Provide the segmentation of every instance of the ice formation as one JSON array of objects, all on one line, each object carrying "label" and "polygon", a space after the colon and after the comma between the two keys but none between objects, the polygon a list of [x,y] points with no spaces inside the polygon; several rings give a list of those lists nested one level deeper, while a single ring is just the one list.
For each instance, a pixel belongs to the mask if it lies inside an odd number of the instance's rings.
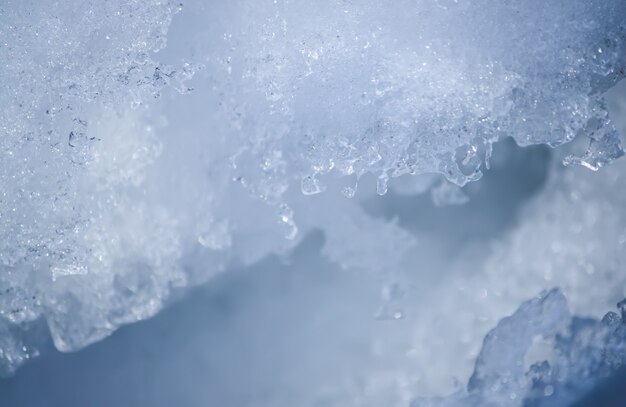
[{"label": "ice formation", "polygon": [[[452,406],[456,405],[473,406],[532,405],[541,401],[549,405],[568,405],[575,401],[597,381],[613,373],[616,366],[622,366],[626,360],[626,321],[620,304],[621,316],[614,312],[607,313],[601,320],[587,319],[570,316],[565,297],[559,290],[553,289],[523,303],[513,315],[502,319],[494,329],[487,334],[466,391],[443,399],[415,400],[411,406]],[[534,361],[530,355],[533,349],[540,349],[540,356],[549,360]]]},{"label": "ice formation", "polygon": [[[230,267],[250,265],[271,254],[287,255],[310,231],[321,230],[326,238],[321,255],[342,269],[376,275],[384,286],[377,319],[403,319],[410,316],[406,270],[419,263],[415,255],[419,238],[396,222],[374,217],[362,205],[375,194],[362,184],[375,183],[375,192],[414,195],[430,190],[435,205],[464,204],[469,198],[460,187],[480,179],[491,160],[493,144],[509,135],[521,146],[544,144],[555,147],[576,139],[585,145],[582,152],[572,146],[560,161],[597,170],[623,155],[620,139],[604,94],[626,75],[626,3],[620,0],[487,1],[479,0],[400,0],[384,7],[375,2],[262,0],[168,2],[164,0],[62,1],[45,8],[34,1],[9,1],[0,6],[0,132],[0,374],[11,374],[25,360],[37,354],[37,344],[47,326],[58,349],[71,352],[104,338],[120,326],[153,316],[176,290],[202,283]],[[442,306],[453,308],[466,299],[474,309],[453,319],[473,339],[483,334],[516,306],[549,285],[561,287],[576,315],[598,315],[624,294],[624,264],[623,163],[618,162],[597,174],[553,165],[547,191],[526,208],[526,220],[505,237],[474,273],[451,273],[437,284],[457,286],[459,299]],[[529,329],[554,338],[563,321],[541,307],[549,306],[566,315],[562,296],[556,291],[523,305],[511,318],[498,324],[495,333],[534,310],[541,316]],[[470,386],[470,393],[491,379],[482,367],[493,348],[488,335]],[[533,397],[535,389],[512,382],[488,397]],[[424,320],[414,321],[413,342],[425,341]],[[520,342],[499,344],[523,353],[530,339],[519,337]],[[412,354],[424,364],[446,355]],[[559,385],[542,376],[538,381],[558,392]],[[460,369],[466,375],[474,362],[468,358]],[[501,299],[497,310],[484,297]],[[510,373],[526,380],[526,369]],[[540,375],[541,364],[530,373]]]}]

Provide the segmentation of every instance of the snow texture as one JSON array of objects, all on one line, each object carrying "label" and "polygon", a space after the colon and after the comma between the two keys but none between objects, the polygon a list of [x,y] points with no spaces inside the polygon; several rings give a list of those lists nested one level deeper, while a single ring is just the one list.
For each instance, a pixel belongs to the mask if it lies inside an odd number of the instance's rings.
[{"label": "snow texture", "polygon": [[[564,294],[574,315],[599,316],[625,296],[625,164],[618,158],[624,154],[618,130],[623,88],[614,87],[626,74],[626,3],[620,0],[501,0],[399,0],[387,5],[371,1],[234,0],[227,2],[192,0],[181,3],[162,0],[60,1],[45,7],[33,0],[6,0],[0,7],[0,372],[9,376],[25,361],[38,355],[48,331],[60,351],[74,351],[107,337],[119,327],[154,316],[173,297],[228,270],[248,267],[273,254],[287,259],[306,236],[320,230],[325,238],[319,254],[337,269],[360,274],[382,286],[374,319],[399,321],[412,346],[408,356],[419,370],[440,362],[441,370],[420,381],[407,370],[389,374],[388,385],[370,388],[384,405],[405,405],[453,391],[452,381],[468,378],[478,356],[467,394],[445,400],[454,404],[463,397],[494,403],[535,398],[540,387],[546,396],[569,398],[564,382],[583,383],[589,375],[606,376],[621,363],[618,335],[613,315],[601,323],[570,317]],[[520,146],[545,145],[556,148],[557,161],[547,164],[546,186],[520,210],[520,221],[500,236],[453,250],[454,257],[438,263],[428,249],[440,245],[436,234],[417,232],[403,219],[376,215],[375,201],[430,192],[433,203],[444,210],[472,203],[472,182],[479,186],[485,170],[500,165],[493,145],[509,136]],[[536,335],[553,339],[559,357],[546,365],[520,366]],[[594,347],[610,348],[618,362],[598,365],[591,355],[576,361],[574,353],[592,354]],[[442,314],[458,314],[441,323],[438,315],[411,314],[432,299]],[[437,343],[431,336],[463,331],[460,341]],[[561,288],[525,303],[508,319],[502,319],[528,298],[553,287]],[[502,204],[498,192],[488,202],[495,213]],[[583,331],[598,339],[578,344]],[[354,394],[347,394],[343,405],[354,405]],[[507,368],[507,382],[494,372]],[[459,223],[472,225],[466,216]]]}]

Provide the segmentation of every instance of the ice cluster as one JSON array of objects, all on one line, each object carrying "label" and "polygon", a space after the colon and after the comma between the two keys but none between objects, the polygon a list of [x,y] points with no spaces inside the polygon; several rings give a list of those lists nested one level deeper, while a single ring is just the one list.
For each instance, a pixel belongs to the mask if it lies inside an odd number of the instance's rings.
[{"label": "ice cluster", "polygon": [[[492,406],[515,405],[569,405],[574,402],[599,380],[607,377],[626,362],[626,315],[623,310],[625,302],[619,302],[621,316],[614,312],[609,312],[600,320],[570,316],[565,297],[557,288],[547,292],[543,292],[537,298],[524,302],[514,314],[501,320],[495,328],[487,334],[466,390],[444,399],[424,400],[415,400],[411,407],[426,406]],[[543,360],[536,362],[531,359],[538,356]]]},{"label": "ice cluster", "polygon": [[[612,314],[599,323],[570,316],[563,293],[575,315],[599,316],[626,295],[626,254],[625,171],[622,161],[606,166],[624,153],[606,92],[626,76],[626,2],[619,0],[472,0],[400,0],[385,5],[372,1],[233,0],[228,2],[193,0],[182,3],[163,0],[58,1],[45,6],[33,0],[5,0],[0,7],[0,371],[5,376],[35,354],[48,329],[58,350],[73,351],[105,338],[122,325],[152,317],[173,295],[231,268],[248,266],[272,254],[287,256],[311,231],[323,231],[322,256],[342,269],[374,276],[384,286],[375,318],[413,321],[407,332],[413,343],[428,343],[439,322],[409,314],[430,295],[408,300],[414,269],[422,267],[429,236],[419,236],[397,220],[373,215],[366,203],[388,193],[413,196],[430,190],[435,205],[462,205],[472,198],[469,184],[498,162],[493,143],[511,136],[519,146],[543,144],[561,148],[558,163],[551,163],[546,189],[525,207],[522,221],[476,261],[470,253],[458,256],[477,265],[472,273],[464,262],[448,263],[436,281],[421,280],[436,294],[451,286],[440,309],[450,315],[471,304],[448,322],[471,338],[455,344],[464,351],[412,350],[415,364],[453,366],[459,353],[471,353],[455,372],[433,373],[432,382],[468,375],[479,357],[466,394],[453,395],[441,403],[502,403],[502,397],[521,401],[537,396],[574,397],[562,383],[583,381],[596,367],[606,374],[623,361],[623,324]],[[527,367],[520,364],[538,335],[554,346],[556,358]],[[415,389],[397,404],[417,399],[416,394],[447,393],[450,387],[408,380]],[[501,319],[525,300],[554,285],[561,288],[524,303],[509,319]],[[596,346],[615,357],[595,363]],[[495,326],[480,351],[476,340]],[[507,381],[494,371],[509,368]]]}]

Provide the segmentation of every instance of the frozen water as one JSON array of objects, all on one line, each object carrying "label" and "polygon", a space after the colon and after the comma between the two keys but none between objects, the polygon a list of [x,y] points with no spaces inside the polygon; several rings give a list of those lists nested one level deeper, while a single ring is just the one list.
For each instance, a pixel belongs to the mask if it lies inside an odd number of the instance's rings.
[{"label": "frozen water", "polygon": [[[46,325],[58,350],[74,351],[108,336],[120,326],[154,316],[173,294],[208,280],[227,269],[249,266],[274,253],[286,257],[312,231],[321,230],[325,239],[319,253],[335,266],[383,287],[373,311],[375,321],[401,323],[399,338],[410,338],[402,345],[380,338],[377,347],[404,349],[413,367],[383,367],[341,396],[329,389],[337,404],[365,391],[384,405],[405,405],[417,397],[448,393],[469,376],[483,335],[524,300],[557,285],[567,297],[573,314],[598,317],[624,295],[624,163],[608,164],[623,154],[617,126],[620,119],[605,92],[625,76],[626,4],[619,0],[492,2],[459,0],[399,1],[385,8],[374,2],[218,1],[63,1],[45,8],[33,1],[9,1],[0,6],[0,132],[0,373],[9,374],[37,352]],[[492,144],[508,135],[521,145],[547,144],[553,147],[577,140],[556,153],[560,161],[550,165],[546,189],[520,210],[520,220],[500,235],[473,239],[495,214],[473,224],[471,209],[472,185],[463,186],[482,177],[484,168],[500,166]],[[400,217],[389,220],[366,209],[380,195],[411,196],[431,190],[432,202],[461,215],[452,230],[474,225],[464,244],[414,228]],[[496,214],[504,199],[494,192],[486,204]],[[448,336],[463,333],[458,341],[433,342],[432,336]],[[520,337],[520,344],[502,344],[523,353],[529,339]],[[418,311],[426,304],[438,304],[439,314]],[[410,218],[436,216],[436,211],[422,213],[412,208]],[[511,382],[519,401],[529,389]],[[551,324],[549,315],[537,322],[538,332]],[[562,168],[561,162],[603,171],[592,173],[583,168]],[[440,365],[425,378],[424,367]],[[483,375],[479,359],[474,378]],[[511,373],[522,378],[526,369]],[[441,322],[441,314],[455,315]]]},{"label": "frozen water", "polygon": [[466,390],[448,398],[414,401],[412,406],[448,406],[555,405],[562,406],[569,405],[588,390],[595,383],[611,374],[626,361],[626,320],[614,312],[609,312],[600,320],[578,318],[570,316],[565,297],[559,290],[553,289],[523,303],[513,315],[503,318],[494,329],[487,334]]},{"label": "frozen water", "polygon": [[488,404],[501,405],[527,393],[524,360],[536,337],[543,339],[557,336],[559,332],[564,331],[565,325],[570,318],[566,305],[565,297],[559,292],[555,290],[523,304],[512,316],[502,319],[493,331],[486,336],[481,351],[478,356],[474,372],[469,381],[468,392],[483,392]]},{"label": "frozen water", "polygon": [[[170,262],[178,249],[171,234],[162,233],[173,221],[146,213],[138,202],[129,203],[121,190],[141,184],[145,167],[158,155],[159,145],[149,125],[134,120],[140,113],[129,113],[122,119],[118,113],[142,99],[156,96],[162,86],[185,78],[184,69],[176,71],[154,61],[151,55],[165,46],[165,36],[176,6],[161,1],[59,2],[45,8],[35,1],[9,1],[0,6],[0,58],[3,62],[0,73],[3,91],[0,95],[2,134],[0,145],[2,153],[0,213],[0,312],[5,320],[18,325],[45,316],[58,346],[63,349],[75,349],[105,336],[122,321],[131,322],[152,314],[165,287],[150,289],[149,280],[160,274],[169,282],[180,279]],[[115,235],[113,224],[121,221],[120,214],[128,210],[136,237]],[[22,358],[21,352],[4,357],[0,372],[11,372]],[[123,300],[125,289],[137,289],[143,279],[147,279],[138,298]],[[103,139],[108,146],[116,142],[116,149],[94,148]],[[127,301],[140,301],[143,296],[145,305],[132,307]],[[122,269],[133,267],[133,275],[125,276]],[[138,258],[123,257],[137,249]]]}]

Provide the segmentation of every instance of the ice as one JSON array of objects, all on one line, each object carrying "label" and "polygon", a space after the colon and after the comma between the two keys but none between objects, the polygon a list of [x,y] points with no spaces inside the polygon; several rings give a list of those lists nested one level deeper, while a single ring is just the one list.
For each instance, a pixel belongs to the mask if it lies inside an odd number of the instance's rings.
[{"label": "ice", "polygon": [[620,143],[620,137],[617,131],[608,118],[608,112],[604,109],[596,120],[592,119],[588,125],[589,130],[588,133],[590,137],[589,145],[583,156],[568,155],[563,161],[564,165],[578,164],[595,171],[617,158],[621,157],[625,153],[621,150]]},{"label": "ice", "polygon": [[[467,389],[445,399],[415,400],[411,406],[462,406],[539,405],[564,406],[573,403],[596,383],[613,373],[626,362],[626,321],[614,312],[607,313],[601,320],[587,319],[570,316],[566,298],[558,289],[553,289],[523,303],[511,316],[503,318],[494,329],[487,334],[476,362],[475,370],[468,383]],[[532,351],[537,347],[542,346],[541,353],[533,355]]]},{"label": "ice", "polygon": [[510,317],[502,319],[495,328],[486,337],[476,363],[475,370],[468,383],[468,392],[484,392],[483,397],[490,403],[496,405],[510,402],[528,391],[524,388],[526,384],[524,358],[533,344],[533,339],[538,336],[544,339],[555,336],[564,329],[569,316],[565,298],[559,291],[552,291],[542,295],[538,298],[525,303]]},{"label": "ice", "polygon": [[[625,76],[626,3],[618,0],[554,1],[398,1],[383,7],[375,2],[252,0],[171,2],[162,0],[62,1],[45,7],[34,1],[9,1],[0,6],[0,192],[0,374],[7,375],[36,354],[48,330],[57,349],[73,352],[108,336],[120,327],[154,316],[172,299],[228,270],[249,267],[274,254],[288,261],[307,236],[320,231],[324,238],[318,255],[338,269],[381,289],[367,305],[372,321],[399,323],[399,339],[386,339],[381,332],[374,347],[402,349],[414,366],[367,367],[349,390],[326,389],[337,400],[351,400],[364,389],[383,405],[405,405],[419,396],[443,395],[468,378],[484,334],[526,299],[558,285],[575,315],[597,317],[624,296],[624,198],[624,164],[621,160],[620,117],[606,92]],[[476,222],[471,204],[486,169],[506,166],[494,145],[509,136],[520,146],[543,144],[558,148],[542,193],[528,192],[518,217],[500,214],[506,199],[495,191],[484,204],[489,215]],[[409,218],[420,220],[457,209],[456,225],[422,231],[398,214],[377,217],[371,203],[413,197],[428,191],[440,211],[411,209]],[[482,232],[500,216],[509,219],[501,235]],[[520,401],[530,389],[511,382],[515,390],[498,391],[495,398],[514,392]],[[440,234],[465,228],[471,232],[455,240]],[[553,325],[549,314],[529,328]],[[518,344],[504,343],[522,353],[528,337]],[[433,336],[463,338],[435,343]],[[425,375],[425,366],[442,366]],[[525,304],[534,314],[537,301]]]}]

